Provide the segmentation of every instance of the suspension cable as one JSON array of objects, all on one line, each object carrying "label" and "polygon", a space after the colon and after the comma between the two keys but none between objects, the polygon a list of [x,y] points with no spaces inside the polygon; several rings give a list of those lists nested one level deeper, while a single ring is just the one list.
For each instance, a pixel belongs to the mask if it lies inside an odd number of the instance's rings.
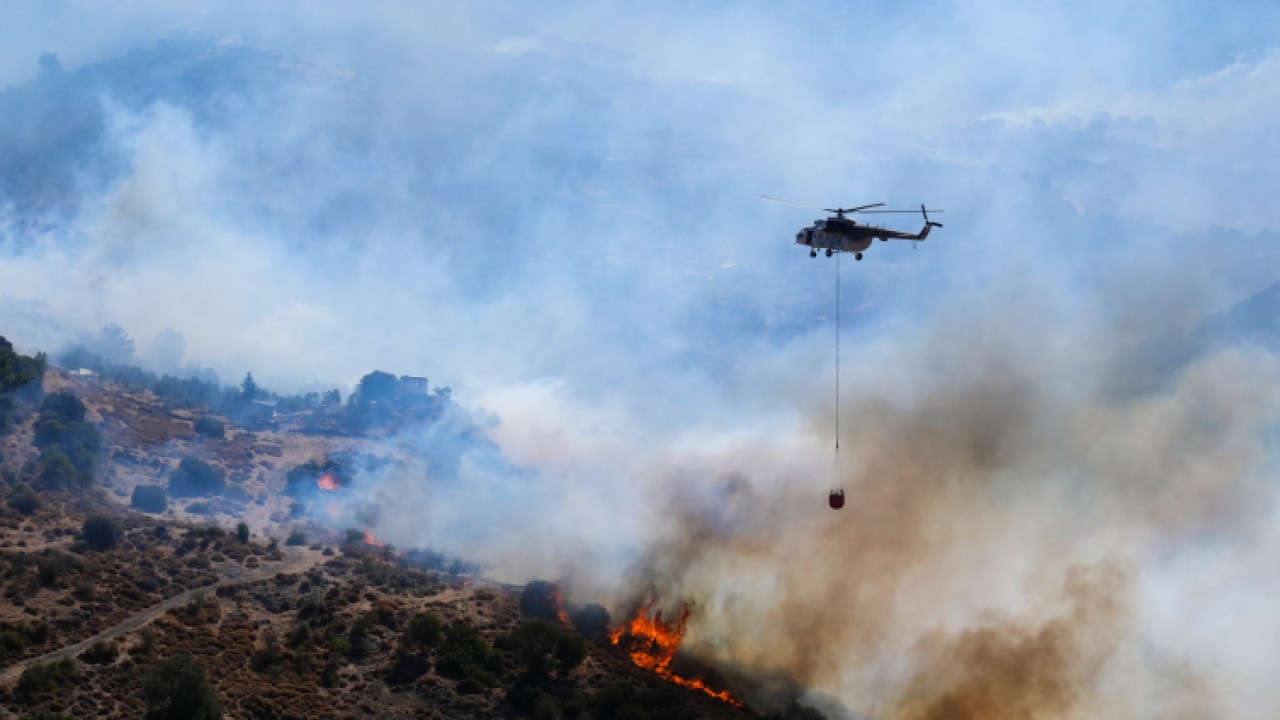
[{"label": "suspension cable", "polygon": [[840,431],[839,427],[840,413],[840,281],[840,253],[836,253],[835,292],[835,394],[834,398],[835,414],[835,446],[833,472],[833,489],[840,489],[839,466],[839,447]]}]

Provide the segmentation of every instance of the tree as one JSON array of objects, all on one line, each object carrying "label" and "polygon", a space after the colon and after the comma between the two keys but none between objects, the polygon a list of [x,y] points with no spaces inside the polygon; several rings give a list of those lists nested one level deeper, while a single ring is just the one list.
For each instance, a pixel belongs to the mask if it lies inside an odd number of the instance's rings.
[{"label": "tree", "polygon": [[198,419],[193,423],[193,428],[196,433],[212,439],[224,439],[226,431],[224,423],[214,418],[205,416]]},{"label": "tree", "polygon": [[558,635],[554,627],[542,620],[531,620],[524,623],[515,633],[520,641],[519,656],[526,669],[527,674],[531,679],[541,680],[547,677],[550,667],[549,657],[555,649]]},{"label": "tree", "polygon": [[73,393],[63,390],[48,395],[43,402],[34,430],[34,444],[43,450],[41,460],[43,468],[41,480],[45,487],[55,488],[85,487],[93,483],[94,471],[101,448],[101,438],[96,428],[85,420],[86,410],[84,405]]},{"label": "tree", "polygon": [[585,641],[579,636],[566,633],[560,635],[556,640],[553,652],[554,657],[557,663],[558,672],[562,677],[579,665],[586,659],[588,652]]},{"label": "tree", "polygon": [[362,377],[349,401],[359,404],[366,404],[373,402],[390,400],[395,397],[399,386],[397,376],[378,370],[374,371]]},{"label": "tree", "polygon": [[131,507],[147,513],[163,513],[167,508],[167,495],[164,487],[160,485],[140,485],[135,486],[131,499]]},{"label": "tree", "polygon": [[45,664],[36,663],[24,670],[14,691],[14,696],[19,702],[32,703],[38,700],[41,695],[48,693],[57,693],[74,683],[80,676],[75,661],[71,658],[65,657]]},{"label": "tree", "polygon": [[203,667],[188,655],[180,654],[156,664],[144,682],[143,697],[148,706],[145,718],[149,720],[222,720],[223,710],[213,688],[208,681]]},{"label": "tree", "polygon": [[538,618],[553,620],[558,619],[562,610],[562,600],[555,582],[543,580],[534,580],[527,583],[521,594],[520,603],[520,608],[523,614]]},{"label": "tree", "polygon": [[571,619],[574,626],[583,637],[597,639],[607,634],[611,621],[611,617],[607,609],[597,603],[590,603],[571,615]]},{"label": "tree", "polygon": [[258,387],[252,376],[251,372],[249,372],[241,383],[242,395],[243,399],[248,400],[252,400],[258,395]]},{"label": "tree", "polygon": [[175,497],[190,497],[214,495],[220,494],[225,488],[225,475],[223,471],[197,458],[188,456],[182,458],[177,469],[172,472],[169,481],[169,493]]},{"label": "tree", "polygon": [[111,518],[103,515],[91,515],[84,521],[81,536],[91,548],[98,550],[108,550],[115,547],[123,536],[123,532],[118,522]]},{"label": "tree", "polygon": [[8,497],[7,502],[11,508],[25,516],[29,516],[33,514],[40,508],[41,504],[40,499],[30,487],[23,483],[19,483],[13,487]]},{"label": "tree", "polygon": [[41,471],[38,478],[40,487],[51,490],[70,489],[79,485],[80,476],[75,467],[65,452],[57,448],[47,448],[40,454]]},{"label": "tree", "polygon": [[434,614],[426,613],[416,615],[411,619],[404,634],[404,641],[411,646],[418,646],[424,649],[429,650],[437,646],[443,637],[443,624]]},{"label": "tree", "polygon": [[134,342],[120,325],[111,322],[100,331],[97,340],[97,351],[106,361],[115,364],[126,364],[133,359],[134,349]]},{"label": "tree", "polygon": [[250,528],[245,522],[239,522],[236,527],[236,536],[238,541],[242,544],[248,544],[250,537]]}]

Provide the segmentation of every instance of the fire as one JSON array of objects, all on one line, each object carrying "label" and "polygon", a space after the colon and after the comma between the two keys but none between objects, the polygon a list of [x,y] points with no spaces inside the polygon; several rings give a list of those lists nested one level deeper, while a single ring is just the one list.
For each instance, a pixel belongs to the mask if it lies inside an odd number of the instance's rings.
[{"label": "fire", "polygon": [[553,585],[549,598],[555,609],[559,621],[566,624],[570,624],[570,620],[565,610],[565,604],[563,596],[555,585]]},{"label": "fire", "polygon": [[681,607],[679,617],[671,621],[665,621],[661,610],[653,611],[654,600],[637,611],[631,621],[610,633],[611,642],[626,649],[637,666],[654,672],[668,681],[689,688],[696,689],[736,707],[742,707],[742,703],[733,698],[727,691],[718,691],[711,688],[698,678],[685,678],[675,674],[669,668],[684,637],[690,614],[687,605]]},{"label": "fire", "polygon": [[385,543],[377,539],[368,529],[363,529],[363,541],[368,545],[374,547],[385,547]]},{"label": "fire", "polygon": [[339,490],[341,486],[339,484],[332,473],[325,473],[317,479],[317,485],[320,489],[328,491],[334,491]]}]

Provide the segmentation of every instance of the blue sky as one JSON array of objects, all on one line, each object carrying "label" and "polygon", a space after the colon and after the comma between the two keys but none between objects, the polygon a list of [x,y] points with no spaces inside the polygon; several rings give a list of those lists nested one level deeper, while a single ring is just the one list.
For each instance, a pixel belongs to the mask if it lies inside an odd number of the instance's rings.
[{"label": "blue sky", "polygon": [[[580,572],[582,586],[618,594],[644,562],[671,594],[695,597],[705,609],[690,639],[745,663],[777,664],[863,713],[923,718],[905,699],[925,676],[939,695],[978,681],[934,668],[962,651],[963,629],[995,627],[1011,639],[1079,610],[1082,572],[1120,608],[1104,641],[1069,648],[1083,699],[1052,716],[1197,713],[1247,718],[1276,698],[1262,679],[1279,668],[1264,650],[1280,633],[1256,603],[1277,585],[1263,569],[1274,551],[1275,346],[1235,337],[1198,345],[1195,325],[1280,281],[1275,118],[1280,114],[1280,8],[1258,3],[1065,3],[1029,6],[984,1],[924,3],[466,3],[132,3],[120,8],[73,2],[7,4],[0,21],[0,330],[22,349],[55,348],[115,321],[131,332],[143,361],[212,368],[231,383],[248,371],[273,390],[349,387],[369,369],[426,375],[484,418],[511,461],[541,478],[531,495],[467,521],[514,528],[454,549],[509,558],[510,574]],[[810,260],[791,238],[822,214],[759,201],[764,193],[825,207],[876,202],[945,207],[944,227],[922,244],[876,243],[862,263],[843,261],[843,475],[853,506],[838,519],[812,512],[830,480],[834,261]],[[537,552],[519,542],[532,507],[554,542]],[[386,518],[386,532],[407,545],[417,539],[413,512]],[[846,629],[818,638],[786,621],[799,613]],[[180,362],[159,340],[177,331],[186,345]],[[671,549],[715,529],[696,553]],[[1202,579],[1219,571],[1234,579],[1220,592]],[[904,214],[888,222],[914,232],[920,219]],[[884,632],[859,631],[855,618],[873,618]]]}]

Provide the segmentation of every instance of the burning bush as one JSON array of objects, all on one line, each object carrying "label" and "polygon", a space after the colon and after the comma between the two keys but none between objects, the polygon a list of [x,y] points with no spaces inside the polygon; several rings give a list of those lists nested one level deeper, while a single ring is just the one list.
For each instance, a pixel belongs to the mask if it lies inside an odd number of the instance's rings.
[{"label": "burning bush", "polygon": [[563,598],[555,582],[536,580],[528,583],[522,592],[520,602],[520,607],[523,614],[537,618],[567,622],[567,618],[564,611]]}]

